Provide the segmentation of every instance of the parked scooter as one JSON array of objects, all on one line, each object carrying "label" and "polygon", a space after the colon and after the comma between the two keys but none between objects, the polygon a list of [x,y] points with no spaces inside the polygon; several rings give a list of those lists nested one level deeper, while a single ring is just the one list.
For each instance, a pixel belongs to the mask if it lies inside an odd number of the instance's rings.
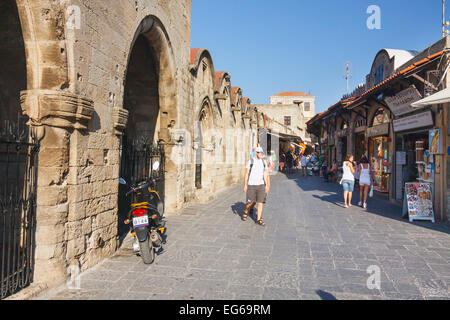
[{"label": "parked scooter", "polygon": [[[162,253],[162,246],[165,242],[163,238],[166,232],[165,221],[163,218],[163,203],[156,189],[156,184],[159,179],[148,179],[134,186],[130,186],[130,190],[126,195],[132,195],[131,209],[128,214],[128,219],[124,221],[126,225],[131,223],[132,233],[135,240],[133,247],[134,251],[141,256],[145,264],[150,264],[154,262],[156,252]],[[159,169],[159,162],[155,162],[152,169],[155,171]],[[119,184],[127,185],[127,182],[120,177]]]}]

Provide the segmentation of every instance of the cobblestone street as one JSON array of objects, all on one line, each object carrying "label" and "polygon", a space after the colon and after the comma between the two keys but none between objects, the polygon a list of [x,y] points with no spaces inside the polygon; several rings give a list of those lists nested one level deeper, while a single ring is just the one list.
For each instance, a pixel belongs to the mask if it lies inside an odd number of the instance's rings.
[{"label": "cobblestone street", "polygon": [[[450,299],[450,230],[447,225],[424,222],[410,223],[401,217],[401,208],[380,197],[370,198],[367,211],[356,206],[359,198],[358,189],[353,196],[353,208],[344,209],[339,184],[327,184],[317,177],[307,177],[278,175],[272,178],[272,188],[264,214],[267,226],[263,228],[255,224],[252,219],[242,223],[240,216],[244,206],[244,196],[241,185],[230,188],[208,204],[196,205],[167,218],[168,240],[165,253],[156,257],[155,264],[147,266],[133,253],[131,239],[127,238],[122,247],[115,256],[105,261],[81,275],[81,289],[71,291],[65,286],[36,298],[41,299],[191,299],[199,300],[258,299],[270,300],[333,299]],[[369,276],[367,268],[374,265],[381,269],[381,290],[369,290],[366,283]]]}]

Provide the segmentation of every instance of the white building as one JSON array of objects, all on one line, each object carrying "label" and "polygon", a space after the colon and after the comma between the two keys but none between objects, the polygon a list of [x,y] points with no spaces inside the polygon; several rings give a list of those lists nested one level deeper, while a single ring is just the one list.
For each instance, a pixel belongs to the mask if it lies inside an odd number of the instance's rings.
[{"label": "white building", "polygon": [[308,121],[315,115],[315,96],[310,95],[303,92],[298,91],[296,92],[285,92],[274,95],[270,97],[270,104],[275,105],[298,105],[303,113],[304,118]]}]

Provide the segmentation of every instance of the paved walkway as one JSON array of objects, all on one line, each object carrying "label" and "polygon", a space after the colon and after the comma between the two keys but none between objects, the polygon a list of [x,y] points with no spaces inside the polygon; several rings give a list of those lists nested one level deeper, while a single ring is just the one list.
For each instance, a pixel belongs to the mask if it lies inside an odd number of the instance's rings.
[{"label": "paved walkway", "polygon": [[[327,184],[317,177],[307,177],[276,175],[272,181],[272,189],[265,212],[266,228],[259,227],[250,219],[243,223],[239,216],[244,206],[241,186],[231,188],[207,205],[197,205],[185,210],[181,214],[168,216],[168,242],[165,254],[157,257],[153,265],[147,266],[132,252],[130,239],[126,240],[117,255],[101,263],[81,276],[81,290],[70,290],[65,287],[53,292],[42,295],[37,299],[212,299],[222,300],[235,299],[409,299],[450,299],[450,230],[448,226],[423,222],[412,223],[400,218],[401,208],[377,197],[370,199],[368,212],[355,206],[345,210],[340,194],[340,186],[336,184]],[[368,290],[367,283],[369,266],[379,266],[381,273],[381,290]]]}]

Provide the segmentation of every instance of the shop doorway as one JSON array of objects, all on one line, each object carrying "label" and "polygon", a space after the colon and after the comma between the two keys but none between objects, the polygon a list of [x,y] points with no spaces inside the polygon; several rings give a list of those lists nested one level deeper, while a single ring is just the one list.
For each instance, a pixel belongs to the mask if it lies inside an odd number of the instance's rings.
[{"label": "shop doorway", "polygon": [[401,170],[401,172],[397,172],[397,184],[401,189],[401,193],[397,191],[397,199],[399,200],[403,199],[405,183],[412,182],[418,182],[424,179],[422,170],[424,162],[422,155],[419,160],[417,157],[418,155],[417,147],[420,143],[424,151],[429,150],[429,132],[427,131],[408,133],[397,135],[396,142],[396,151],[404,153],[405,163],[401,165],[397,166],[396,170]]},{"label": "shop doorway", "polygon": [[340,154],[339,159],[341,163],[344,162],[347,156],[347,136],[346,136],[339,139],[340,147]]},{"label": "shop doorway", "polygon": [[388,193],[391,173],[391,155],[390,149],[391,139],[387,137],[374,137],[369,140],[369,153],[371,168],[373,172],[374,180],[374,190],[383,193]]},{"label": "shop doorway", "polygon": [[365,155],[367,155],[367,148],[365,139],[365,135],[364,133],[360,133],[355,135],[355,160],[358,161]]}]

